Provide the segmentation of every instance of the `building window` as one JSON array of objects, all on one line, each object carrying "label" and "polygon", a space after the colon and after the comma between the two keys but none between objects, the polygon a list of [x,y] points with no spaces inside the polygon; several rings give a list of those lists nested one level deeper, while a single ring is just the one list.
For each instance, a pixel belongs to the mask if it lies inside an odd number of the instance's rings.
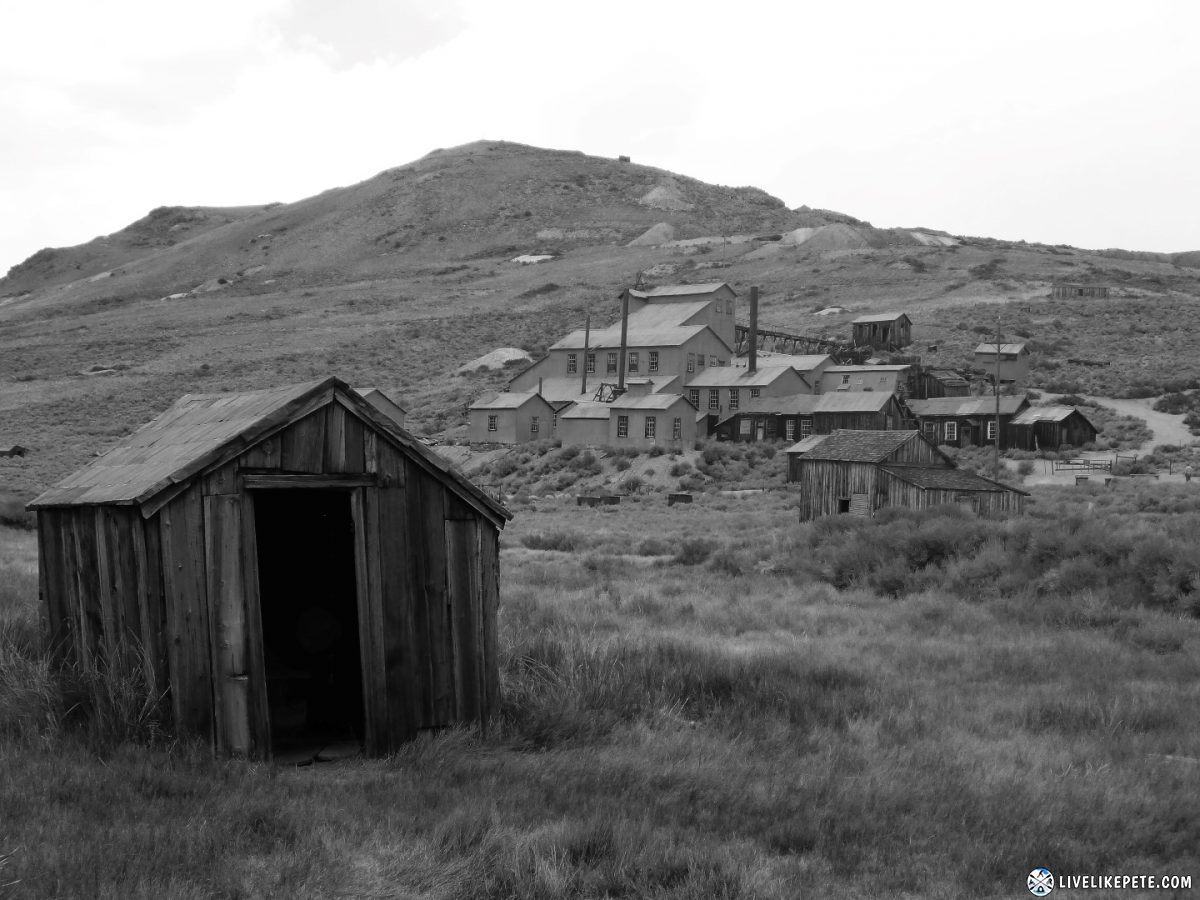
[{"label": "building window", "polygon": [[567,357],[567,373],[568,375],[577,373],[577,354],[571,352]]},{"label": "building window", "polygon": [[648,351],[648,372],[659,372],[659,351]]},{"label": "building window", "polygon": [[705,354],[697,354],[698,367],[705,367]]},{"label": "building window", "polygon": [[801,439],[811,436],[813,428],[813,422],[812,418],[801,418],[800,423],[800,433]]},{"label": "building window", "polygon": [[761,393],[761,389],[757,388],[750,388],[750,395],[751,399],[758,399]]},{"label": "building window", "polygon": [[617,420],[617,438],[628,438],[628,431],[629,419],[628,415],[618,415]]},{"label": "building window", "polygon": [[709,410],[719,410],[720,406],[719,401],[719,389],[709,389],[708,406]]},{"label": "building window", "polygon": [[775,438],[777,435],[777,419],[773,416],[766,417],[766,433],[768,438]]},{"label": "building window", "polygon": [[733,309],[733,301],[731,300],[727,303],[726,310],[726,315],[732,315],[734,310]]},{"label": "building window", "polygon": [[716,367],[720,365],[720,361],[714,356],[709,356],[709,363],[710,367]]},{"label": "building window", "polygon": [[594,374],[596,370],[596,353],[588,353],[586,357],[586,372],[589,374]]},{"label": "building window", "polygon": [[682,418],[678,417],[673,418],[672,433],[672,440],[676,441],[681,440],[682,430]]},{"label": "building window", "polygon": [[635,351],[628,352],[628,371],[632,373],[637,373],[639,370],[640,361],[639,357],[639,353]]},{"label": "building window", "polygon": [[958,427],[957,422],[952,421],[948,421],[945,424],[944,434],[946,443],[951,443],[956,442],[958,438]]},{"label": "building window", "polygon": [[740,404],[739,401],[740,390],[735,388],[733,389],[729,389],[729,410],[733,411],[738,409]]},{"label": "building window", "polygon": [[554,411],[552,414],[552,432],[557,430],[557,426],[558,416],[558,412]]},{"label": "building window", "polygon": [[787,441],[795,441],[795,420],[790,418],[785,421],[785,437]]},{"label": "building window", "polygon": [[691,403],[698,409],[699,407],[699,389],[689,389],[688,396]]},{"label": "building window", "polygon": [[606,368],[607,373],[612,374],[617,373],[618,354],[614,352],[607,353]]},{"label": "building window", "polygon": [[530,430],[531,434],[537,434],[540,429],[540,421],[538,416],[532,416],[530,420]]},{"label": "building window", "polygon": [[687,353],[687,372],[691,373],[695,371],[695,353]]},{"label": "building window", "polygon": [[654,439],[656,436],[656,416],[647,416],[645,420],[644,437],[647,439]]},{"label": "building window", "polygon": [[841,383],[844,385],[848,385],[850,382],[850,374],[843,374],[841,377]]},{"label": "building window", "polygon": [[995,420],[990,420],[987,422],[986,433],[986,441],[995,441],[997,434],[997,424]]},{"label": "building window", "polygon": [[494,432],[498,430],[498,416],[495,414],[489,414],[487,418],[487,430],[490,432]]},{"label": "building window", "polygon": [[716,302],[716,313],[720,315],[723,311],[722,301],[719,298]]}]

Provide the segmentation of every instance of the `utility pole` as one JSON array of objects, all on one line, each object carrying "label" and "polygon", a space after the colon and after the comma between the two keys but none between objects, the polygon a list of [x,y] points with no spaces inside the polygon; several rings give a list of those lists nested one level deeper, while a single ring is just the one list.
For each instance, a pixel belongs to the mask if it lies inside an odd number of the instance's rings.
[{"label": "utility pole", "polygon": [[590,309],[587,313],[585,321],[585,340],[583,357],[581,395],[586,395],[587,389],[588,360],[590,348]]},{"label": "utility pole", "polygon": [[999,389],[1000,377],[1000,358],[1001,316],[998,311],[997,318],[995,352],[996,353],[994,383],[995,405],[995,434],[993,474],[998,476],[999,470],[1000,432],[1000,393]]}]

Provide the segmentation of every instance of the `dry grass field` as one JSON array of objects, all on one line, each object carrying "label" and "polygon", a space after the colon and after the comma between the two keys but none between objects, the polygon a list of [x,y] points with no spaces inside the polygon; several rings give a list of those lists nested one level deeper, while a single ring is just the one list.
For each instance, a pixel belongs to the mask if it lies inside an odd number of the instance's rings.
[{"label": "dry grass field", "polygon": [[1200,489],[1165,484],[1036,491],[1027,517],[1009,522],[974,521],[954,510],[797,524],[786,490],[737,499],[705,494],[690,506],[668,508],[660,495],[589,510],[561,500],[522,503],[502,542],[503,715],[488,734],[458,731],[427,737],[391,759],[284,768],[216,760],[163,734],[131,685],[88,682],[49,670],[37,638],[34,542],[30,532],[0,531],[0,886],[0,896],[17,898],[182,898],[939,897],[1021,896],[1034,866],[1062,873],[1191,875],[1200,884],[1200,681]]}]

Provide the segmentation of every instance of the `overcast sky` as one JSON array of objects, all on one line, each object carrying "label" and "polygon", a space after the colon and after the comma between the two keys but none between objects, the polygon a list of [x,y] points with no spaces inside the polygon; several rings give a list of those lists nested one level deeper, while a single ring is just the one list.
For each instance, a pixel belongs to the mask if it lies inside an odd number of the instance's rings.
[{"label": "overcast sky", "polygon": [[1200,3],[1183,0],[1021,2],[853,0],[728,2],[469,0],[62,0],[50,3],[5,1],[0,75],[0,273],[45,246],[68,246],[116,231],[160,205],[234,205],[297,200],[410,161],[434,149],[486,138],[617,156],[720,184],[760,186],[793,207],[804,204],[843,211],[881,226],[923,226],[958,233],[1074,245],[1167,251],[1200,249]]}]

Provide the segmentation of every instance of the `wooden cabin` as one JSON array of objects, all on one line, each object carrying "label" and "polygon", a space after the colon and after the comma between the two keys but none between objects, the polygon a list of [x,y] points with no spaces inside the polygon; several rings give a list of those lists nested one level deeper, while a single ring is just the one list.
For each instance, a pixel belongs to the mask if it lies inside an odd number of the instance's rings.
[{"label": "wooden cabin", "polygon": [[868,392],[842,392],[818,395],[799,395],[783,398],[763,398],[751,401],[740,409],[715,418],[711,429],[719,440],[747,441],[784,440],[791,442],[813,434],[825,435],[840,429],[875,430],[891,430],[904,428],[908,421],[908,411],[895,394]]},{"label": "wooden cabin", "polygon": [[[996,437],[997,417],[997,401],[994,395],[938,398],[922,400],[909,400],[906,404],[916,420],[918,429],[934,444],[960,447],[993,445]],[[1019,395],[1001,395],[999,399],[999,425],[1000,445],[1002,449],[1010,447],[1010,424],[1015,416],[1029,406],[1028,399]]]},{"label": "wooden cabin", "polygon": [[879,509],[890,505],[919,509],[947,503],[962,503],[980,514],[993,515],[1022,512],[1025,492],[956,468],[954,462],[916,430],[887,432],[842,430],[828,436],[815,446],[795,447],[788,451],[788,481],[800,485],[800,521],[841,513],[870,517]]},{"label": "wooden cabin", "polygon": [[1052,299],[1058,300],[1079,299],[1108,299],[1110,295],[1110,290],[1109,286],[1094,284],[1060,283],[1052,286]]},{"label": "wooden cabin", "polygon": [[1068,406],[1053,405],[1027,408],[1014,417],[1009,426],[1009,446],[1024,450],[1055,450],[1065,446],[1079,448],[1096,441],[1098,430],[1078,409]]},{"label": "wooden cabin", "polygon": [[912,343],[912,322],[906,314],[894,312],[861,316],[851,321],[853,343],[855,347],[869,346],[879,350],[900,349]]},{"label": "wooden cabin", "polygon": [[1025,381],[1030,368],[1030,353],[1024,343],[999,343],[991,342],[979,344],[974,351],[974,366],[983,371],[986,378],[993,383],[998,379],[1001,384]]},{"label": "wooden cabin", "polygon": [[28,507],[37,511],[42,600],[54,647],[87,672],[116,664],[139,668],[151,693],[168,695],[176,732],[202,738],[218,753],[265,759],[297,747],[352,738],[370,755],[385,754],[424,730],[464,723],[483,724],[499,708],[497,629],[499,531],[512,514],[343,382],[329,380],[240,394],[187,395],[114,448],[39,496]]}]

